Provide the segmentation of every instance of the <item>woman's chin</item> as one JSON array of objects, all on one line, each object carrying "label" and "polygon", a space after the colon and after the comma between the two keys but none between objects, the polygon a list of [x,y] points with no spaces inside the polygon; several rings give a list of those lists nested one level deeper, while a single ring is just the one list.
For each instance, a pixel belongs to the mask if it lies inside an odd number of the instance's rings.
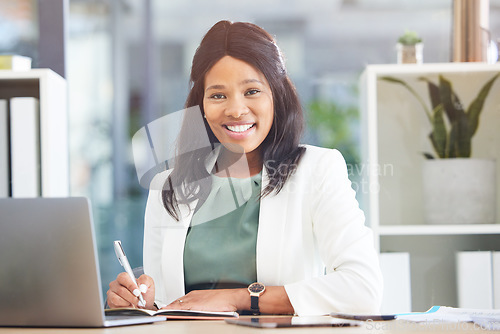
[{"label": "woman's chin", "polygon": [[244,147],[240,145],[232,143],[221,143],[224,147],[224,148],[233,153],[238,154],[244,154],[245,152]]}]

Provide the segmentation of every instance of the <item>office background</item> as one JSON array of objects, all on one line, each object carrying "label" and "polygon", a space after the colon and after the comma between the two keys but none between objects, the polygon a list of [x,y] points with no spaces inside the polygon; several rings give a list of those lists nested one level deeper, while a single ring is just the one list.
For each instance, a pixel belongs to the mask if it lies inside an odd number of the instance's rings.
[{"label": "office background", "polygon": [[[92,201],[96,226],[103,284],[103,291],[121,269],[112,251],[112,241],[121,238],[133,267],[142,264],[142,243],[143,217],[147,190],[140,187],[136,174],[131,149],[131,138],[142,126],[166,114],[182,109],[188,90],[188,77],[192,56],[204,33],[218,20],[249,21],[260,25],[274,35],[285,54],[289,72],[297,87],[306,111],[308,126],[303,142],[339,148],[351,165],[359,161],[359,125],[358,86],[359,75],[367,64],[396,63],[396,39],[407,29],[415,31],[424,39],[424,63],[447,62],[451,59],[452,0],[255,0],[251,2],[222,0],[17,0],[0,2],[0,53],[14,53],[33,57],[33,68],[46,63],[41,57],[39,46],[47,36],[44,29],[65,29],[64,62],[60,64],[68,83],[71,196],[88,196]],[[67,15],[52,21],[38,13],[49,1],[67,4]],[[490,32],[493,40],[500,39],[500,0],[490,0]],[[318,102],[328,110],[331,127],[323,128],[319,126],[324,120]],[[353,173],[350,177],[355,181],[358,176]]]}]

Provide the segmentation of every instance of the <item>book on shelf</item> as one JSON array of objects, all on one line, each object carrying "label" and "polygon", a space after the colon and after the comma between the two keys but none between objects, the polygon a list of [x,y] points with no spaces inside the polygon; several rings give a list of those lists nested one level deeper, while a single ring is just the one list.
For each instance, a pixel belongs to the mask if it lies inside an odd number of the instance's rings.
[{"label": "book on shelf", "polygon": [[492,256],[493,286],[493,305],[495,309],[500,309],[500,251],[494,251],[492,252]]},{"label": "book on shelf", "polygon": [[11,191],[12,197],[35,197],[40,196],[40,186],[41,182],[40,167],[40,150],[39,103],[38,99],[30,97],[17,97],[10,99],[10,106],[9,110],[10,122],[10,133],[11,183]]},{"label": "book on shelf", "polygon": [[210,311],[191,310],[161,309],[156,311],[147,309],[129,308],[115,308],[113,309],[106,309],[105,311],[106,315],[142,316],[146,315],[155,316],[159,315],[161,316],[165,316],[169,319],[198,320],[221,320],[231,318],[238,318],[239,314],[236,312],[227,311],[229,312],[217,311],[216,312]]},{"label": "book on shelf", "polygon": [[380,254],[380,265],[384,281],[384,285],[383,300],[381,308],[381,312],[386,314],[398,312],[412,312],[411,300],[410,255],[406,252],[388,252]]},{"label": "book on shelf", "polygon": [[497,265],[500,252],[482,251],[462,251],[456,253],[456,264],[458,303],[459,307],[466,308],[491,309],[496,308],[500,308],[500,304],[495,305],[494,296],[494,291],[500,289],[500,285],[495,286],[495,282],[499,282],[500,277],[494,277],[494,271],[499,272],[498,268],[493,269],[495,265],[493,259],[496,259]]},{"label": "book on shelf", "polygon": [[30,70],[32,63],[32,59],[29,57],[17,55],[0,54],[0,70],[26,71]]},{"label": "book on shelf", "polygon": [[0,198],[10,196],[10,171],[9,134],[9,126],[8,109],[7,100],[0,100]]}]

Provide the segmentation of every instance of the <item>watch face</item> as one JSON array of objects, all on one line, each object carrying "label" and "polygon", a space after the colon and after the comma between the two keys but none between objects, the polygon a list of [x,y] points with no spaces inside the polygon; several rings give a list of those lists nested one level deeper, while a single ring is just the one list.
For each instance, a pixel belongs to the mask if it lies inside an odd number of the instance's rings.
[{"label": "watch face", "polygon": [[264,291],[265,287],[263,284],[259,283],[252,283],[248,288],[249,291],[253,293],[259,293],[263,291]]}]

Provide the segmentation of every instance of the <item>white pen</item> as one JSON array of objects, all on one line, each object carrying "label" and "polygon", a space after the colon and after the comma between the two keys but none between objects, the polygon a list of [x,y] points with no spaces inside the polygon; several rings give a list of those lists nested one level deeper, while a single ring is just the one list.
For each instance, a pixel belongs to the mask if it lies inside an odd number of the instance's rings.
[{"label": "white pen", "polygon": [[139,288],[137,285],[137,282],[132,269],[126,256],[121,244],[121,240],[117,240],[115,241],[114,242],[114,249],[117,257],[120,263],[128,274],[138,289],[139,293],[138,297],[143,306],[147,305],[146,304],[145,300],[144,300]]}]

